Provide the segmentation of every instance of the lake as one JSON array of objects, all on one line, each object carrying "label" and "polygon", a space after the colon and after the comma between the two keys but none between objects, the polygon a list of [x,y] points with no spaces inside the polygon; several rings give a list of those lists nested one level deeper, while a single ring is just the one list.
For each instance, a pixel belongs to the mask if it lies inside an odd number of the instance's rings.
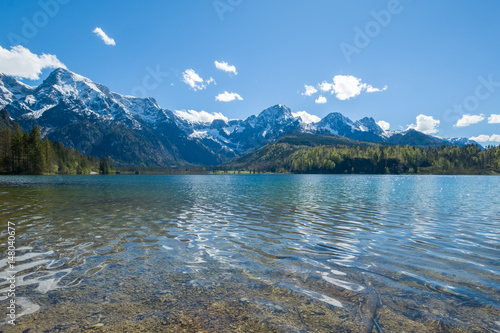
[{"label": "lake", "polygon": [[[500,332],[500,177],[484,176],[272,175],[140,176],[0,176],[1,233],[0,282],[0,330],[6,332],[38,332],[95,330],[103,332],[335,332]],[[8,289],[7,222],[15,223],[16,253],[16,326],[7,324]]]}]

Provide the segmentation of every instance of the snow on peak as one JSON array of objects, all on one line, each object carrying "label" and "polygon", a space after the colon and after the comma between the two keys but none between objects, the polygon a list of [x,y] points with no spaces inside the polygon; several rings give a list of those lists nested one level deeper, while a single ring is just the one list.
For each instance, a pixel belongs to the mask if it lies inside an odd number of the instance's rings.
[{"label": "snow on peak", "polygon": [[282,118],[287,119],[294,118],[292,114],[290,109],[284,105],[280,104],[278,104],[264,110],[258,115],[258,118],[268,118],[275,119]]},{"label": "snow on peak", "polygon": [[34,88],[19,81],[11,76],[0,73],[0,109],[9,104],[25,96],[30,93]]},{"label": "snow on peak", "polygon": [[69,71],[69,70],[62,68],[58,68],[51,73],[36,90],[45,91],[50,94],[50,92],[56,92],[63,96],[77,96],[84,100],[89,101],[94,100],[105,95],[105,94],[97,85],[87,78]]},{"label": "snow on peak", "polygon": [[63,83],[70,84],[76,82],[86,82],[91,83],[93,82],[89,79],[85,77],[75,73],[63,68],[58,68],[53,71],[52,71],[44,82],[46,81],[50,83],[50,84],[59,83]]},{"label": "snow on peak", "polygon": [[34,89],[34,87],[28,85],[18,80],[12,76],[1,73],[0,74],[0,86],[3,86],[7,88],[14,88],[30,90]]},{"label": "snow on peak", "polygon": [[318,124],[319,128],[320,127],[327,125],[333,125],[335,128],[341,126],[347,126],[352,128],[356,127],[353,122],[352,120],[338,112],[332,112],[323,118]]},{"label": "snow on peak", "polygon": [[374,119],[370,117],[364,117],[356,122],[355,124],[359,127],[361,131],[371,131],[379,134],[383,132],[383,129],[378,125],[380,124],[376,123]]}]

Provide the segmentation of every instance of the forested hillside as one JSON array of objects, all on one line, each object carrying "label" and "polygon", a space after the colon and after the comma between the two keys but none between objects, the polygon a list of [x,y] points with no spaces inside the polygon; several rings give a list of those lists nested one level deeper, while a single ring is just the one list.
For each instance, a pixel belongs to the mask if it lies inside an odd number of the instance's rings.
[{"label": "forested hillside", "polygon": [[31,132],[23,132],[18,124],[10,123],[3,123],[0,129],[0,174],[88,174],[92,171],[98,172],[101,166],[103,173],[109,172],[110,168],[109,163],[106,159],[101,165],[99,159],[91,156],[85,156],[74,149],[70,148],[65,148],[60,142],[53,142],[47,139],[42,140],[40,130],[38,126],[34,126]]},{"label": "forested hillside", "polygon": [[232,161],[222,166],[221,170],[246,170],[260,172],[322,173],[356,173],[379,174],[401,174],[410,173],[433,174],[500,174],[500,147],[490,147],[483,149],[476,145],[469,145],[464,147],[452,146],[437,148],[421,148],[405,146],[381,145],[351,141],[339,142],[340,144],[331,143],[326,145],[318,144],[317,140],[309,138],[290,137],[273,144],[268,145],[251,154]]}]

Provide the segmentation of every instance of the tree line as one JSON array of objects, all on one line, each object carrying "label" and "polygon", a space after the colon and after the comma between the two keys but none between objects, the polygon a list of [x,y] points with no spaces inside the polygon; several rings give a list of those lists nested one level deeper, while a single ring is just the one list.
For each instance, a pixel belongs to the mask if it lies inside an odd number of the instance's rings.
[{"label": "tree line", "polygon": [[450,146],[435,148],[422,148],[407,146],[389,146],[383,145],[365,146],[341,145],[308,147],[291,145],[287,143],[276,143],[267,146],[249,156],[240,159],[227,164],[224,168],[265,172],[320,173],[404,174],[410,173],[431,174],[500,174],[500,147],[488,147],[482,150],[478,145],[458,146]]},{"label": "tree line", "polygon": [[46,138],[42,141],[40,127],[34,126],[30,133],[28,130],[23,132],[19,124],[15,124],[13,129],[8,127],[4,129],[0,129],[0,174],[61,174],[66,175],[85,174],[89,174],[93,171],[105,174],[109,173],[113,170],[108,159],[104,157],[100,160],[96,157],[83,155],[74,149],[65,147],[59,142],[54,142]]}]

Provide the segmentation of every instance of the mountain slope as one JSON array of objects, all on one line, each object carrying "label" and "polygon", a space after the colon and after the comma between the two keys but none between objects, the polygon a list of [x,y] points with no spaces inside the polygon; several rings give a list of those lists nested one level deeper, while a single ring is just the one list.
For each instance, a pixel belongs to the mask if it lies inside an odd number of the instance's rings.
[{"label": "mountain slope", "polygon": [[221,165],[217,170],[244,170],[252,172],[326,173],[342,174],[347,173],[385,174],[417,173],[430,174],[498,174],[500,170],[500,163],[499,146],[484,150],[477,146],[471,145],[463,147],[455,146],[442,146],[438,148],[423,148],[389,144],[358,141],[342,137],[310,135],[287,136],[256,151]]},{"label": "mountain slope", "polygon": [[467,139],[441,139],[411,130],[403,132],[385,132],[369,117],[354,121],[339,113],[331,113],[316,123],[304,123],[300,117],[294,117],[290,109],[283,105],[275,105],[243,120],[216,119],[209,122],[197,121],[184,117],[180,113],[161,108],[153,98],[139,98],[112,93],[107,87],[64,69],[55,69],[38,87],[30,87],[9,76],[0,74],[0,104],[23,129],[30,130],[35,124],[41,127],[42,135],[76,149],[85,154],[111,157],[113,165],[156,167],[191,165],[195,164],[216,165],[254,151],[287,135],[306,133],[316,135],[339,136],[355,140],[426,147],[475,144]]},{"label": "mountain slope", "polygon": [[14,129],[15,125],[16,125],[14,121],[12,121],[7,111],[3,110],[0,110],[0,129]]},{"label": "mountain slope", "polygon": [[407,145],[421,147],[426,147],[430,146],[432,147],[445,146],[449,146],[453,144],[442,140],[425,134],[412,129],[408,130],[408,131],[400,133],[396,133],[389,137],[388,136],[387,142],[399,145]]},{"label": "mountain slope", "polygon": [[222,158],[197,140],[189,139],[185,132],[177,126],[175,117],[171,111],[161,109],[153,98],[127,97],[111,92],[105,86],[94,83],[88,79],[61,68],[54,71],[36,89],[26,90],[27,95],[19,97],[4,107],[9,113],[25,130],[36,124],[40,126],[43,134],[54,140],[60,141],[66,146],[72,147],[86,154],[110,156],[116,165],[162,166],[169,165],[206,164],[218,164]]},{"label": "mountain slope", "polygon": [[225,163],[221,167],[224,169],[229,169],[236,170],[240,169],[276,172],[280,170],[284,170],[288,171],[287,160],[296,152],[302,149],[311,147],[340,145],[349,146],[364,147],[377,146],[377,143],[359,141],[339,136],[335,136],[308,134],[297,134],[295,135],[287,135],[281,138],[274,143],[270,143],[253,152]]},{"label": "mountain slope", "polygon": [[0,109],[13,102],[29,94],[34,88],[27,85],[21,82],[10,76],[0,73]]}]

